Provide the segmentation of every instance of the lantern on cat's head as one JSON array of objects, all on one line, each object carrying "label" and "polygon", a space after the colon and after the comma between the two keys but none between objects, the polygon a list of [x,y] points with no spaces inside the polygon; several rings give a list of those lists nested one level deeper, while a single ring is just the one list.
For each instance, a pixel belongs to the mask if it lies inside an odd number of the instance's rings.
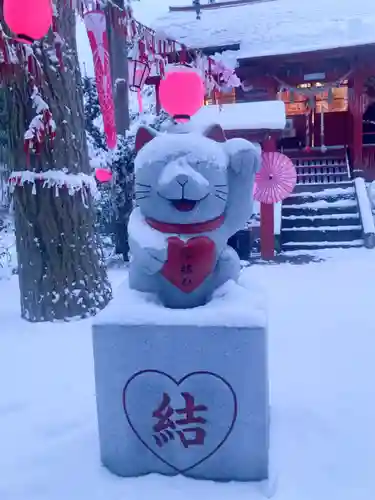
[{"label": "lantern on cat's head", "polygon": [[3,13],[5,22],[14,35],[16,40],[26,44],[30,44],[44,37],[48,32],[51,26],[53,14],[51,0],[4,0],[3,5]]},{"label": "lantern on cat's head", "polygon": [[191,117],[201,108],[204,102],[205,90],[203,81],[199,73],[195,69],[184,66],[171,69],[165,73],[165,78],[161,80],[159,88],[159,97],[161,105],[166,112],[173,117],[176,122],[184,122],[189,121]]},{"label": "lantern on cat's head", "polygon": [[149,64],[147,60],[129,59],[129,90],[136,92],[142,89],[148,78],[150,74],[151,69]]}]

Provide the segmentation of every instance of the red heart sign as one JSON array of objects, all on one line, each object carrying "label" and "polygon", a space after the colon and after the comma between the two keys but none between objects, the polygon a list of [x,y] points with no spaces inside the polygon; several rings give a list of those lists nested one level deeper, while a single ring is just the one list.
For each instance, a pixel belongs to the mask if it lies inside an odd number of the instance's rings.
[{"label": "red heart sign", "polygon": [[222,377],[214,373],[203,371],[189,373],[179,380],[159,370],[143,370],[133,375],[127,382],[123,391],[123,407],[129,425],[136,436],[153,455],[179,473],[183,473],[196,467],[214,455],[224,444],[233,430],[237,417],[237,398],[232,386]]},{"label": "red heart sign", "polygon": [[189,293],[197,289],[212,272],[215,266],[216,254],[216,250],[215,243],[207,237],[201,236],[192,238],[185,242],[177,237],[168,238],[168,255],[167,260],[162,269],[161,273],[168,281],[185,293]]}]

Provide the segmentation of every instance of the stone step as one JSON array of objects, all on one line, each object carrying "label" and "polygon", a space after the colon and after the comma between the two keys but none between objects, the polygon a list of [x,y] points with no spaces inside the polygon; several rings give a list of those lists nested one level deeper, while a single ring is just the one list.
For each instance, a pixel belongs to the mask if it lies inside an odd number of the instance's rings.
[{"label": "stone step", "polygon": [[298,193],[292,192],[288,198],[292,198],[298,196],[313,196],[316,198],[322,198],[350,194],[355,194],[355,188],[353,182],[347,183],[343,186],[339,184],[338,185],[334,184],[330,185],[322,185],[319,190],[309,191],[307,186],[305,186],[305,191]]},{"label": "stone step", "polygon": [[326,163],[331,164],[346,163],[345,154],[331,154],[323,156],[317,155],[303,155],[296,153],[287,153],[285,154],[295,162],[306,163],[317,164]]},{"label": "stone step", "polygon": [[309,172],[299,172],[297,169],[297,181],[302,182],[308,182],[306,181],[324,184],[339,182],[349,180],[348,174],[346,171],[340,172],[331,173]]},{"label": "stone step", "polygon": [[353,187],[353,181],[349,180],[345,181],[339,182],[336,183],[322,184],[321,183],[315,184],[297,184],[294,189],[293,194],[302,193],[308,192],[309,193],[321,191],[322,189],[326,189],[327,187],[332,188],[337,188],[339,187],[344,188]]},{"label": "stone step", "polygon": [[358,214],[358,208],[357,203],[349,206],[345,206],[333,205],[333,203],[327,205],[329,206],[314,207],[302,205],[285,206],[282,210],[282,215],[287,217],[292,216],[310,216],[344,214]]},{"label": "stone step", "polygon": [[307,205],[306,209],[311,207],[309,206],[315,203],[317,206],[319,201],[321,205],[326,204],[334,204],[339,205],[338,202],[342,201],[344,206],[347,201],[352,201],[357,203],[355,196],[355,194],[348,193],[347,195],[335,196],[328,196],[320,198],[312,195],[308,196],[296,196],[292,198],[288,198],[283,201],[283,208],[290,207],[300,206],[302,207]]},{"label": "stone step", "polygon": [[336,164],[324,163],[315,164],[313,163],[296,163],[294,162],[295,167],[298,169],[315,169],[317,172],[320,168],[321,169],[327,170],[328,169],[333,172],[336,171],[347,170],[347,166],[345,162],[337,163]]},{"label": "stone step", "polygon": [[355,192],[354,187],[349,187],[347,188],[340,188],[324,189],[319,191],[313,192],[294,193],[287,198],[283,202],[283,207],[286,206],[297,205],[301,204],[312,203],[319,200],[324,200],[328,202],[334,202],[340,200],[355,200]]},{"label": "stone step", "polygon": [[292,216],[307,216],[328,215],[332,215],[347,214],[351,213],[356,214],[358,213],[358,209],[357,204],[350,206],[330,206],[326,207],[314,208],[307,207],[303,205],[289,206],[284,207],[282,211],[282,215],[287,217]]},{"label": "stone step", "polygon": [[338,165],[335,166],[323,164],[321,165],[315,165],[306,164],[302,165],[295,165],[297,173],[326,174],[344,173],[348,171],[346,164]]},{"label": "stone step", "polygon": [[289,242],[284,244],[282,248],[283,252],[294,251],[306,251],[323,249],[332,248],[348,248],[361,247],[365,245],[363,239],[359,239],[348,242],[349,241],[319,242]]},{"label": "stone step", "polygon": [[348,176],[343,174],[340,178],[340,176],[336,176],[336,177],[329,180],[326,179],[328,178],[323,177],[319,178],[315,176],[313,177],[309,176],[302,178],[297,177],[297,186],[303,185],[308,186],[319,186],[320,189],[324,186],[328,184],[336,184],[342,182],[347,182],[349,178],[348,177]]},{"label": "stone step", "polygon": [[351,226],[360,225],[360,220],[359,213],[354,213],[352,214],[333,214],[309,216],[302,215],[296,216],[282,216],[282,230],[289,228],[314,227],[318,228],[322,226]]},{"label": "stone step", "polygon": [[362,235],[362,225],[355,225],[353,226],[325,226],[318,228],[314,227],[302,228],[291,228],[283,229],[281,235],[281,244],[283,247],[286,243],[293,242],[334,242],[339,241],[348,242],[361,239]]},{"label": "stone step", "polygon": [[302,183],[301,181],[297,179],[296,187],[297,186],[306,186],[309,190],[309,188],[314,187],[318,190],[322,189],[322,186],[329,185],[329,184],[336,185],[337,183],[344,182],[342,183],[347,182],[348,178],[338,178],[331,182],[328,182],[324,180],[317,182],[319,181],[314,181],[308,178],[305,178]]},{"label": "stone step", "polygon": [[318,165],[311,164],[305,163],[307,164],[294,164],[297,172],[297,174],[304,175],[302,174],[309,175],[307,174],[316,175],[323,175],[321,174],[330,175],[339,175],[348,173],[348,166],[344,163],[337,165],[322,164]]},{"label": "stone step", "polygon": [[[328,201],[324,199],[309,201],[301,203],[291,203],[283,206],[283,215],[285,210],[294,209],[298,209],[304,211],[312,209],[316,210],[320,209],[331,210],[334,212],[335,209],[350,209],[355,207],[357,211],[357,200],[352,198],[347,199],[337,199],[332,201]],[[348,213],[353,211],[352,210],[348,210]]]}]

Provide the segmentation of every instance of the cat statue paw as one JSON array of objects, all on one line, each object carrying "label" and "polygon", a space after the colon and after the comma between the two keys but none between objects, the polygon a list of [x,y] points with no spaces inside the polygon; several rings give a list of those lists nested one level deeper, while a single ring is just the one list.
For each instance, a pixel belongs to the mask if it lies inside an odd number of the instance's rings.
[{"label": "cat statue paw", "polygon": [[167,242],[165,236],[150,227],[146,222],[138,206],[132,212],[130,216],[128,225],[129,243],[131,257],[132,267],[140,268],[145,274],[152,276],[161,270],[167,259]]},{"label": "cat statue paw", "polygon": [[239,230],[244,228],[252,213],[254,178],[261,165],[260,148],[244,139],[227,140],[221,126],[215,125],[202,134],[192,132],[166,133],[160,134],[143,126],[139,129],[136,142],[139,149],[135,162],[135,191],[136,205],[130,217],[128,229],[131,258],[129,273],[130,287],[139,291],[155,293],[164,306],[171,308],[190,308],[203,305],[209,301],[214,291],[228,280],[237,280],[240,270],[240,262],[236,252],[227,245],[228,239]]}]

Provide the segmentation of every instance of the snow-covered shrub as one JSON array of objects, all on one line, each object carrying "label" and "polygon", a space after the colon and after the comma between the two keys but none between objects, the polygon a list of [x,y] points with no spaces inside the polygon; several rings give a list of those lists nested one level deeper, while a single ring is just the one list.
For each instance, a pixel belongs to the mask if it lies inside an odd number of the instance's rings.
[{"label": "snow-covered shrub", "polygon": [[15,242],[14,227],[13,222],[7,214],[6,216],[0,216],[0,279],[8,278],[9,277],[17,272],[17,256],[15,246]]},{"label": "snow-covered shrub", "polygon": [[[84,101],[85,123],[90,162],[93,174],[97,168],[108,168],[110,157],[106,143],[103,127],[102,118],[98,97],[95,80],[89,77],[83,77],[84,95]],[[110,185],[106,183],[99,183],[98,186],[101,196],[96,206],[97,210],[97,228],[102,240],[105,253],[112,252],[113,245],[112,208],[112,189]]]},{"label": "snow-covered shrub", "polygon": [[135,135],[140,125],[148,125],[159,130],[168,117],[164,112],[156,116],[154,87],[146,86],[142,92],[143,108],[142,113],[138,109],[138,101],[135,94],[130,93],[129,97],[131,125],[126,137],[118,136],[118,143],[115,152],[107,150],[95,81],[87,76],[84,80],[84,100],[86,123],[86,132],[88,141],[90,160],[93,171],[97,168],[110,167],[113,173],[113,183],[102,184],[98,186],[102,196],[97,206],[98,223],[98,230],[106,247],[111,238],[116,248],[116,253],[121,253],[127,261],[128,248],[126,227],[133,204],[134,165],[135,153]]},{"label": "snow-covered shrub", "polygon": [[91,147],[98,150],[107,152],[107,147],[104,134],[101,126],[101,114],[95,80],[90,77],[84,77],[83,80],[84,102],[85,126],[86,131]]},{"label": "snow-covered shrub", "polygon": [[156,116],[154,107],[151,105],[147,113],[132,113],[132,124],[129,132],[126,138],[120,138],[117,150],[113,156],[111,166],[114,176],[113,211],[115,223],[116,243],[116,252],[122,254],[126,261],[128,257],[127,225],[129,216],[133,206],[134,190],[134,160],[136,155],[135,146],[135,135],[140,125],[148,125],[157,130],[159,130],[168,118],[167,114],[163,112]]}]

